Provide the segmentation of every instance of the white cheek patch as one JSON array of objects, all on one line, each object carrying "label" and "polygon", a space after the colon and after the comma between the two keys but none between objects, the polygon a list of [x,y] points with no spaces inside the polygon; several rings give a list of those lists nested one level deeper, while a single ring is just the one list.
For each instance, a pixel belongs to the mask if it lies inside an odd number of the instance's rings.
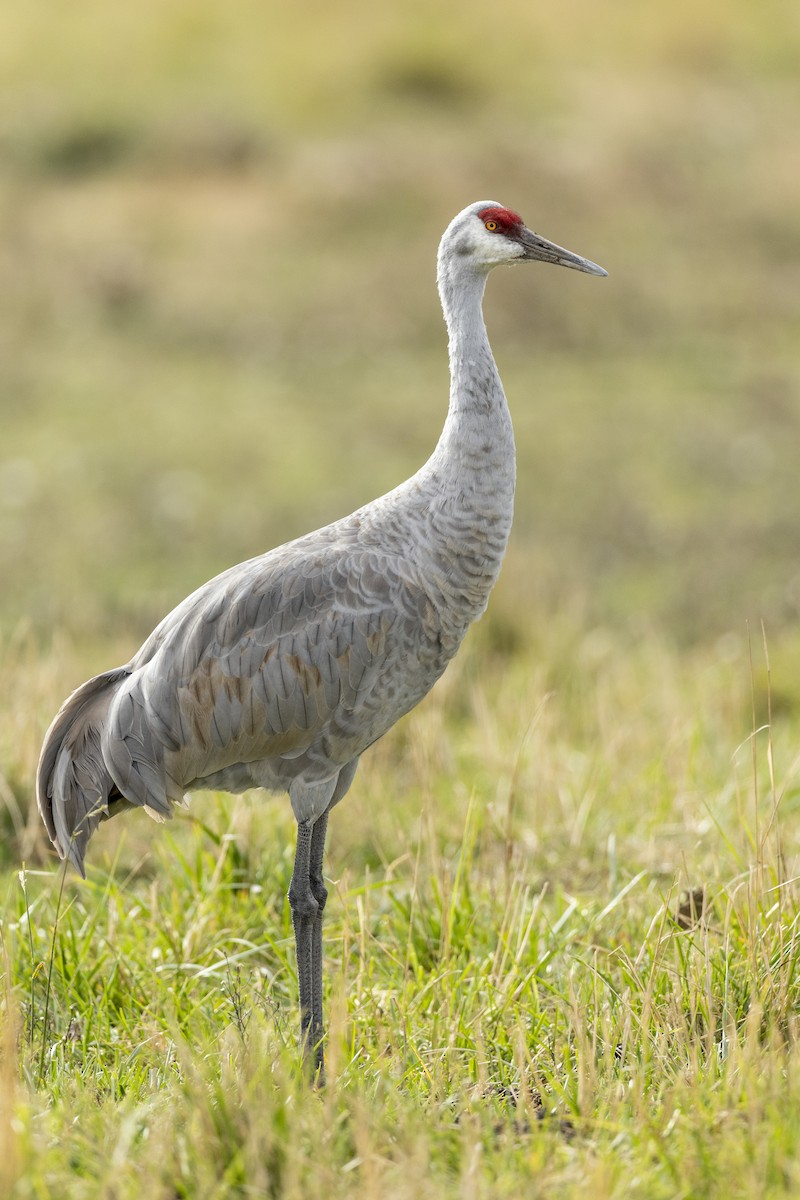
[{"label": "white cheek patch", "polygon": [[473,257],[478,261],[488,265],[496,265],[514,261],[524,254],[523,247],[517,242],[512,241],[501,234],[493,234],[486,230],[485,235],[476,238],[472,248]]}]

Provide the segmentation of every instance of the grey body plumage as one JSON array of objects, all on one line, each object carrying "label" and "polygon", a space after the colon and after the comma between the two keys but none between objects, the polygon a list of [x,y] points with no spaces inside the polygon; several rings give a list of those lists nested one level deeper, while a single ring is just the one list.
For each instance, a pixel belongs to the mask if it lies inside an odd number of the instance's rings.
[{"label": "grey body plumage", "polygon": [[397,488],[341,520],[228,570],[195,591],[163,620],[128,664],[89,680],[65,702],[46,735],[37,776],[37,799],[47,830],[61,857],[68,856],[82,874],[87,843],[99,821],[127,807],[139,806],[163,820],[190,790],[208,788],[239,792],[256,786],[289,794],[298,826],[298,849],[290,895],[297,942],[304,1051],[319,1076],[322,1072],[321,914],[326,897],[320,869],[328,811],[346,794],[361,754],[427,694],[457,650],[470,623],[483,612],[503,558],[512,520],[515,462],[511,421],[482,318],[481,303],[488,270],[497,264],[538,258],[601,275],[603,269],[539,238],[499,205],[480,201],[453,220],[440,245],[438,282],[450,338],[451,390],[447,420],[433,455],[419,471]]}]

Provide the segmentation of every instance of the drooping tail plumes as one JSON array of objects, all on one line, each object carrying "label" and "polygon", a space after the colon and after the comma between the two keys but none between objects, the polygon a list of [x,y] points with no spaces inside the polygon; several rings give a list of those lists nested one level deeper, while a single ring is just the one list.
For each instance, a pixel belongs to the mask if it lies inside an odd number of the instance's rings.
[{"label": "drooping tail plumes", "polygon": [[129,675],[129,668],[123,667],[98,675],[81,686],[63,704],[46,735],[37,769],[37,803],[48,832],[61,858],[68,857],[84,877],[85,847],[100,821],[109,815],[109,798],[118,791],[104,760],[101,742],[108,709],[118,683]]}]

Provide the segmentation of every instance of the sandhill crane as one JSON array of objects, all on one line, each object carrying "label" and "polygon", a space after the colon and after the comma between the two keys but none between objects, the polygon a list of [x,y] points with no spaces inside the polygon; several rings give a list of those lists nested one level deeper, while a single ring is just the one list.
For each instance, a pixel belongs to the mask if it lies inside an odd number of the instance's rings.
[{"label": "sandhill crane", "polygon": [[166,616],[128,664],[91,678],[65,701],[46,735],[38,768],[36,801],[60,857],[68,857],[82,875],[88,840],[100,821],[136,805],[162,821],[191,789],[288,791],[297,826],[296,856],[288,895],[296,945],[303,1057],[312,1076],[323,1079],[322,916],[327,896],[322,869],[328,815],[352,784],[360,755],[424,697],[454,656],[471,622],[482,614],[498,575],[512,521],[516,458],[510,416],[482,317],[482,298],[489,270],[498,265],[541,260],[600,276],[605,270],[528,230],[516,213],[492,201],[473,202],[453,219],[442,237],[438,255],[438,287],[449,336],[451,383],[448,415],[433,454],[417,473],[393,490],[338,521],[227,570],[194,592]]}]

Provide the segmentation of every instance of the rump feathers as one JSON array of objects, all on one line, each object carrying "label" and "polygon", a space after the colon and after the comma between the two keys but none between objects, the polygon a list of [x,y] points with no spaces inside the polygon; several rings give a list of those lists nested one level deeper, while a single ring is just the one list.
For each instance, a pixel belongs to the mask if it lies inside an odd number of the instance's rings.
[{"label": "rump feathers", "polygon": [[103,756],[102,740],[109,707],[119,683],[130,675],[130,669],[124,666],[96,676],[77,689],[62,706],[49,729],[44,742],[37,771],[37,803],[48,832],[61,858],[68,857],[83,876],[86,847],[99,822],[109,816],[109,800],[121,796]]}]

